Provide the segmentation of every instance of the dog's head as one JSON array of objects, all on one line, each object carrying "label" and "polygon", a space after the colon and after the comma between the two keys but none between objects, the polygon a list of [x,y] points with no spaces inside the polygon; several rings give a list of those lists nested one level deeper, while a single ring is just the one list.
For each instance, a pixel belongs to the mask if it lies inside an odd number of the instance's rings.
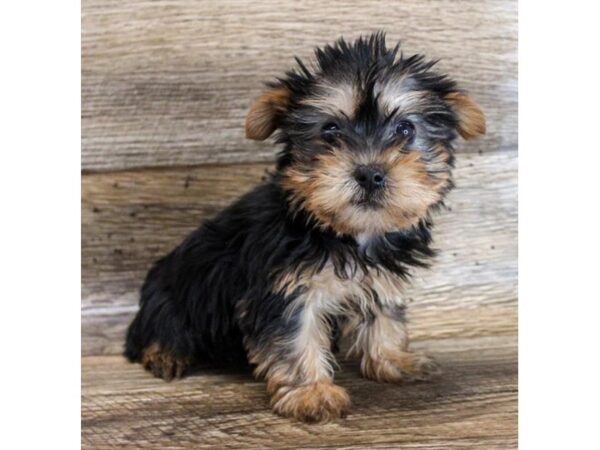
[{"label": "dog's head", "polygon": [[428,216],[430,209],[439,204],[452,186],[453,142],[458,135],[470,139],[485,133],[485,117],[476,103],[447,77],[431,71],[433,64],[419,55],[404,57],[398,52],[399,48],[386,49],[384,34],[376,34],[350,44],[342,40],[316,51],[315,67],[309,69],[298,59],[299,67],[274,83],[252,104],[246,120],[246,134],[250,139],[264,140],[278,129],[277,140],[285,145],[279,157],[277,176],[283,188],[289,192],[292,207],[304,209],[321,225],[341,234],[378,234],[409,228]]}]

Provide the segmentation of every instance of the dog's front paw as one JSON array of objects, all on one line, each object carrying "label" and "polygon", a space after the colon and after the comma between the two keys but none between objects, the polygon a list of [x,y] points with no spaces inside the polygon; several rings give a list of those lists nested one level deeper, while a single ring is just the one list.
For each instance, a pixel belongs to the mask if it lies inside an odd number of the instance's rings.
[{"label": "dog's front paw", "polygon": [[350,404],[350,400],[346,391],[342,388],[330,382],[318,382],[310,384],[297,386],[283,386],[279,387],[272,397],[271,404],[275,412],[286,417],[290,417],[307,422],[326,422],[344,415]]},{"label": "dog's front paw", "polygon": [[423,354],[406,352],[399,352],[396,354],[374,359],[367,357],[363,358],[361,367],[363,375],[367,378],[382,382],[428,381],[441,375],[442,371],[438,364],[431,358]]}]

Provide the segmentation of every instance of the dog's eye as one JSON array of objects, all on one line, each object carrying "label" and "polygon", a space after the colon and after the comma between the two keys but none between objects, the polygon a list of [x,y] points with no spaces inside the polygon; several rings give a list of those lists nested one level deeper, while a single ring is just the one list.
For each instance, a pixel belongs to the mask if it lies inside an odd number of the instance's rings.
[{"label": "dog's eye", "polygon": [[325,124],[322,128],[322,137],[326,142],[331,143],[335,141],[340,135],[340,130],[337,124],[333,123],[334,122],[330,122]]},{"label": "dog's eye", "polygon": [[333,122],[329,122],[324,125],[322,129],[325,132],[335,132],[339,131],[339,127],[334,123]]},{"label": "dog's eye", "polygon": [[404,120],[397,123],[394,133],[397,136],[408,142],[412,141],[416,133],[414,125],[410,121]]}]

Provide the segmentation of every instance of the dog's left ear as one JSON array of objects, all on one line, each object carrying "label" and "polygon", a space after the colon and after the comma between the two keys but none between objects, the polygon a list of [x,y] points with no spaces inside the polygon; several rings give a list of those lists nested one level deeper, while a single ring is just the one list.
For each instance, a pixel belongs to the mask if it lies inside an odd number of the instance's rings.
[{"label": "dog's left ear", "polygon": [[458,133],[465,139],[472,139],[486,133],[486,122],[484,114],[481,109],[471,97],[462,92],[452,92],[446,96],[446,99],[458,117]]},{"label": "dog's left ear", "polygon": [[273,87],[256,99],[252,105],[246,117],[245,129],[247,138],[255,140],[264,140],[270,136],[280,125],[282,117],[286,110],[289,103],[290,91],[284,87]]}]

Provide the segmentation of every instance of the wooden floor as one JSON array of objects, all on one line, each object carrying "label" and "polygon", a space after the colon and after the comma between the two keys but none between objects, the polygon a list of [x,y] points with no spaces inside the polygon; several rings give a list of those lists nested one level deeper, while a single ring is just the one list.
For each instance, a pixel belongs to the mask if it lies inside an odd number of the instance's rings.
[{"label": "wooden floor", "polygon": [[419,342],[415,347],[427,349],[442,364],[444,376],[436,382],[395,385],[377,383],[359,378],[357,363],[343,363],[337,375],[338,383],[347,389],[352,398],[353,408],[347,417],[325,425],[303,424],[276,416],[269,411],[263,383],[255,381],[248,372],[206,371],[182,380],[168,383],[153,377],[138,366],[127,363],[119,356],[85,357],[83,363],[83,400],[82,419],[84,448],[114,447],[173,448],[179,447],[256,449],[279,448],[420,448],[450,449],[454,448],[501,449],[516,448],[517,418],[517,381],[516,340],[513,335],[457,339],[442,339]]},{"label": "wooden floor", "polygon": [[[394,2],[368,0],[327,2],[317,0],[82,0],[82,439],[84,448],[352,448],[505,449],[517,447],[517,5],[515,0],[409,0]],[[481,140],[457,145],[456,189],[447,198],[448,208],[435,216],[434,245],[440,251],[431,271],[418,271],[406,295],[413,345],[437,357],[445,372],[437,382],[422,384],[386,385],[360,379],[356,362],[342,362],[335,380],[349,391],[354,404],[348,417],[325,425],[308,425],[277,417],[268,408],[264,385],[245,372],[207,369],[181,381],[167,384],[121,358],[125,328],[135,314],[141,282],[152,262],[173,248],[194,228],[257,183],[272,164],[276,149],[271,142],[257,143],[243,139],[244,113],[264,84],[292,65],[294,54],[307,59],[314,46],[380,29],[387,30],[390,44],[401,38],[404,53],[421,52],[433,59],[480,103],[488,119],[488,134]]]}]

